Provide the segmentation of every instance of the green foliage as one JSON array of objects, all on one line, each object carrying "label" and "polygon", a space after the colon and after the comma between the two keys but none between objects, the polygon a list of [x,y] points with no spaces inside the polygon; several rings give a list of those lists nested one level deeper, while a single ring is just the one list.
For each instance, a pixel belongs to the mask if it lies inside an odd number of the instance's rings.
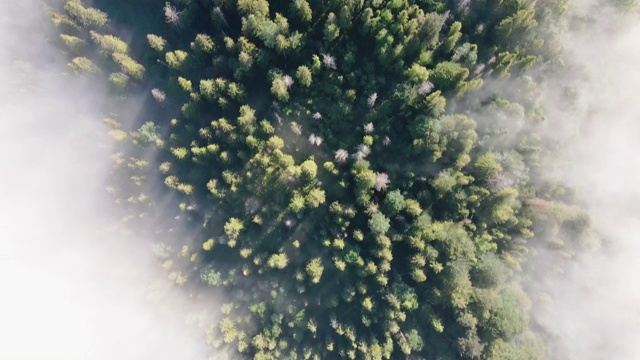
[{"label": "green foliage", "polygon": [[450,28],[448,36],[446,40],[443,45],[445,53],[446,52],[451,52],[459,40],[461,38],[462,34],[460,31],[462,27],[462,25],[459,21],[455,21]]},{"label": "green foliage", "polygon": [[112,58],[115,63],[119,65],[122,72],[136,79],[141,80],[145,72],[145,68],[127,55],[120,53],[113,53]]},{"label": "green foliage", "polygon": [[104,27],[108,23],[109,19],[107,14],[97,9],[93,8],[86,8],[83,4],[81,0],[68,0],[64,7],[64,8],[74,20],[78,22],[83,26],[93,28],[99,28]]},{"label": "green foliage", "polygon": [[240,219],[234,218],[230,218],[224,225],[224,231],[227,236],[228,240],[227,246],[231,247],[235,247],[241,231],[244,229],[244,225]]},{"label": "green foliage", "polygon": [[296,72],[296,78],[299,84],[305,87],[309,87],[311,85],[312,81],[312,76],[311,72],[308,67],[301,65],[303,66],[299,66]]},{"label": "green foliage", "polygon": [[77,74],[92,74],[97,73],[101,70],[90,60],[84,57],[76,57],[66,66]]},{"label": "green foliage", "polygon": [[61,30],[59,31],[70,34],[75,34],[80,31],[80,27],[69,17],[65,15],[55,12],[51,12],[51,19],[55,26]]},{"label": "green foliage", "polygon": [[90,31],[90,34],[93,41],[102,49],[103,53],[110,55],[110,54],[117,53],[125,54],[128,52],[128,48],[127,44],[120,39],[114,36],[110,35],[101,35],[94,31]]},{"label": "green foliage", "polygon": [[239,13],[246,16],[251,14],[255,15],[259,17],[266,17],[269,13],[269,2],[266,0],[237,0],[237,6]]},{"label": "green foliage", "polygon": [[192,48],[195,50],[207,53],[210,53],[214,51],[215,47],[215,45],[211,37],[205,34],[198,34],[195,39],[195,40],[192,44]]},{"label": "green foliage", "polygon": [[486,153],[479,157],[473,166],[474,174],[477,179],[487,181],[497,176],[502,170],[501,164],[497,161],[496,156],[492,153]]},{"label": "green foliage", "polygon": [[320,258],[314,258],[308,262],[305,268],[306,272],[309,277],[311,282],[315,284],[319,283],[320,280],[324,271],[324,266],[323,268],[322,262]]},{"label": "green foliage", "polygon": [[383,214],[379,213],[374,213],[368,222],[369,228],[373,234],[378,235],[384,235],[388,231],[390,227],[390,223],[389,219],[384,216]]},{"label": "green foliage", "polygon": [[190,92],[193,90],[192,83],[191,81],[186,79],[182,77],[178,77],[178,79],[177,79],[179,84],[182,89],[188,92]]},{"label": "green foliage", "polygon": [[267,262],[268,267],[275,269],[280,269],[280,270],[285,268],[289,262],[289,260],[286,254],[282,253],[278,254],[274,254],[270,256]]},{"label": "green foliage", "polygon": [[457,89],[460,85],[469,75],[469,70],[454,62],[439,62],[431,73],[430,80],[435,86],[438,89],[444,91],[449,91]]},{"label": "green foliage", "polygon": [[425,82],[429,77],[429,73],[427,69],[423,66],[416,63],[414,63],[410,68],[406,70],[404,74],[408,81],[413,84],[419,84]]},{"label": "green foliage", "polygon": [[150,145],[155,144],[160,140],[160,134],[159,136],[160,127],[153,123],[149,121],[142,125],[139,129],[135,134],[134,138],[135,138],[134,142],[138,145],[143,146],[141,147],[146,147]]},{"label": "green foliage", "polygon": [[222,284],[221,277],[221,273],[214,270],[215,269],[211,266],[206,266],[201,269],[200,273],[200,277],[202,281],[211,286],[218,286]]},{"label": "green foliage", "polygon": [[289,95],[287,86],[281,77],[275,77],[272,82],[271,88],[271,92],[275,97],[278,101],[287,102],[289,99]]},{"label": "green foliage", "polygon": [[527,325],[527,317],[526,313],[528,306],[528,301],[525,294],[519,290],[512,287],[508,287],[500,290],[500,297],[496,298],[496,303],[487,303],[483,304],[490,312],[490,317],[485,323],[481,323],[481,326],[485,327],[493,336],[498,337],[509,338],[524,331]]},{"label": "green foliage", "polygon": [[160,36],[154,35],[156,34],[148,34],[147,37],[148,42],[150,47],[155,50],[159,52],[163,51],[167,43],[165,39]]},{"label": "green foliage", "polygon": [[[340,30],[338,26],[332,22],[328,20],[325,24],[324,31],[324,38],[325,42],[331,42],[338,38],[340,34]],[[332,13],[330,13],[329,16],[335,18],[335,15]]]},{"label": "green foliage", "polygon": [[181,50],[177,50],[172,52],[167,52],[165,55],[165,59],[169,67],[176,70],[180,70],[184,65],[188,57],[188,53]]},{"label": "green foliage", "polygon": [[129,77],[123,73],[117,72],[118,73],[113,73],[109,75],[109,80],[112,86],[117,90],[122,90],[126,88],[129,84]]},{"label": "green foliage", "polygon": [[[528,332],[528,299],[521,291],[513,270],[524,270],[530,245],[517,241],[538,232],[577,236],[589,233],[589,218],[573,207],[547,200],[539,183],[543,154],[537,126],[542,119],[537,97],[539,83],[554,73],[550,64],[562,64],[550,29],[561,31],[559,3],[493,2],[466,8],[457,3],[437,1],[295,1],[280,3],[265,0],[205,1],[181,0],[133,23],[129,18],[134,2],[121,2],[112,23],[132,26],[130,44],[106,33],[107,15],[73,0],[67,2],[65,15],[52,13],[73,72],[95,74],[104,68],[118,102],[154,88],[166,91],[167,100],[142,108],[139,114],[116,114],[142,125],[132,133],[111,120],[109,132],[118,144],[113,192],[132,221],[176,221],[196,231],[187,238],[169,236],[171,246],[156,250],[171,279],[179,286],[194,278],[234,296],[207,330],[207,340],[221,357],[267,359],[401,358],[534,359],[545,353],[537,338]],[[156,179],[164,180],[168,194],[145,188]],[[208,293],[190,285],[192,296],[207,299]],[[491,78],[491,99],[480,88]],[[504,78],[511,76],[507,92],[501,92]],[[520,74],[534,66],[528,78]],[[114,114],[126,110],[112,106]]]},{"label": "green foliage", "polygon": [[305,23],[311,22],[312,18],[312,11],[310,6],[307,0],[294,0],[290,5],[292,13],[293,13],[297,16],[299,20]]},{"label": "green foliage", "polygon": [[75,36],[66,35],[61,33],[60,37],[63,42],[72,53],[76,54],[80,54],[86,45],[85,41]]},{"label": "green foliage", "polygon": [[398,214],[402,210],[403,210],[406,204],[404,197],[398,189],[393,191],[389,192],[385,198],[384,203],[384,208],[386,213],[391,216]]},{"label": "green foliage", "polygon": [[310,191],[309,192],[305,200],[305,201],[308,206],[308,207],[313,209],[316,208],[325,203],[326,199],[326,195],[324,190],[316,188],[315,188]]}]

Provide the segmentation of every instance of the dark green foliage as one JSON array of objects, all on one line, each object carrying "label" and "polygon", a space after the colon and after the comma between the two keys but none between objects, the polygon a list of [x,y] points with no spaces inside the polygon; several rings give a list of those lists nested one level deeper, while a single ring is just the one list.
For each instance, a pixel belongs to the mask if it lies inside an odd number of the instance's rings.
[{"label": "dark green foliage", "polygon": [[[121,20],[136,30],[129,45],[108,32],[106,14],[69,0],[63,12],[52,15],[74,72],[95,75],[103,68],[118,97],[154,94],[156,101],[142,110],[131,133],[110,120],[110,135],[123,146],[115,155],[118,200],[130,213],[129,219],[152,218],[163,226],[165,217],[178,218],[194,230],[192,238],[181,238],[157,252],[172,281],[200,298],[209,296],[203,287],[214,287],[231,302],[213,310],[216,320],[206,326],[207,341],[214,353],[233,358],[274,359],[404,358],[541,359],[545,353],[536,336],[528,332],[528,299],[512,275],[526,260],[527,248],[513,240],[533,236],[533,219],[554,219],[558,234],[580,234],[588,230],[589,219],[571,207],[549,204],[538,198],[535,176],[540,158],[535,125],[544,119],[536,102],[536,77],[517,77],[538,62],[553,61],[553,49],[540,40],[539,28],[560,18],[540,14],[556,10],[557,5],[483,1],[467,12],[452,3],[437,1],[309,1],[271,2],[264,0],[179,1],[164,7],[175,21],[168,25],[161,11],[139,23],[128,19],[127,10],[137,8],[133,1],[115,0],[114,24]],[[486,79],[498,83],[511,76],[510,91],[491,98],[480,92]],[[156,181],[161,182],[175,204],[145,187]]]},{"label": "dark green foliage", "polygon": [[138,131],[134,134],[135,140],[134,140],[137,145],[144,147],[155,144],[161,139],[159,133],[160,128],[152,122],[147,122],[142,125]]},{"label": "dark green foliage", "polygon": [[449,91],[457,89],[461,84],[469,75],[469,70],[456,63],[450,62],[442,62],[437,64],[431,73],[430,80],[435,86],[438,89],[444,91]]},{"label": "dark green foliage", "polygon": [[311,72],[308,67],[302,65],[302,66],[298,67],[297,71],[296,72],[296,78],[300,85],[305,86],[303,87],[308,87],[311,85],[312,81],[312,76]]},{"label": "dark green foliage", "polygon": [[379,213],[375,213],[369,221],[369,228],[373,234],[378,235],[384,235],[388,231],[390,227],[390,223],[388,218],[386,218],[383,214]]},{"label": "dark green foliage", "polygon": [[384,205],[385,213],[391,216],[398,214],[402,210],[404,209],[406,203],[404,197],[399,190],[395,190],[388,193],[384,201]]},{"label": "dark green foliage", "polygon": [[477,179],[487,181],[495,177],[502,171],[502,167],[498,161],[493,153],[485,153],[476,161],[473,167],[474,169],[474,175]]},{"label": "dark green foliage", "polygon": [[487,254],[479,259],[478,262],[474,267],[471,273],[473,281],[478,287],[485,288],[492,288],[497,287],[505,282],[507,278],[507,271],[502,261],[493,254]]}]

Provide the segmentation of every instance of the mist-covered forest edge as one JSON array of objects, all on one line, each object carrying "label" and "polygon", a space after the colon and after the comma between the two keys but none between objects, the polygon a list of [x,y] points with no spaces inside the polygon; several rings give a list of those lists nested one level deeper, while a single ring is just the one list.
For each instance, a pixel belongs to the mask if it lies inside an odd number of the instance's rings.
[{"label": "mist-covered forest edge", "polygon": [[[564,59],[563,39],[568,31],[590,27],[591,14],[570,11],[568,1],[303,0],[272,2],[262,0],[92,1],[70,0],[47,8],[58,33],[49,40],[67,55],[69,74],[110,87],[103,120],[116,144],[108,190],[122,210],[124,226],[158,238],[151,250],[174,285],[202,303],[212,298],[207,314],[197,320],[213,359],[529,359],[566,358],[549,328],[529,315],[549,302],[529,275],[557,268],[600,239],[574,190],[550,174],[558,167],[556,150],[562,145],[549,132],[542,90],[571,70]],[[558,100],[569,112],[576,98],[570,82],[557,89]],[[598,3],[592,8],[634,12],[635,2]]]}]

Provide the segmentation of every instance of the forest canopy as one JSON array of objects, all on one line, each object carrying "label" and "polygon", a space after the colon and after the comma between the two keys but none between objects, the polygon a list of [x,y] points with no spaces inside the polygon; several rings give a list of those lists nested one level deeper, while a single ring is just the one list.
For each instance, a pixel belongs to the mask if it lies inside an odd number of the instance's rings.
[{"label": "forest canopy", "polygon": [[[160,232],[170,232],[166,219],[176,217],[192,230],[189,236],[159,242],[152,248],[172,282],[199,296],[224,296],[224,305],[208,309],[214,314],[202,328],[214,359],[276,359],[547,359],[541,335],[529,325],[530,299],[518,279],[536,241],[563,251],[562,238],[587,231],[590,219],[567,197],[557,200],[562,185],[546,182],[539,165],[546,157],[538,131],[545,118],[537,88],[562,67],[558,34],[565,25],[565,1],[325,0],[266,1],[260,0],[93,1],[69,0],[60,8],[51,10],[51,18],[60,33],[56,43],[69,58],[69,71],[109,85],[114,105],[105,121],[118,145],[109,192],[127,213],[126,223],[152,221]],[[136,114],[119,112],[117,104],[145,96],[143,110]]]}]

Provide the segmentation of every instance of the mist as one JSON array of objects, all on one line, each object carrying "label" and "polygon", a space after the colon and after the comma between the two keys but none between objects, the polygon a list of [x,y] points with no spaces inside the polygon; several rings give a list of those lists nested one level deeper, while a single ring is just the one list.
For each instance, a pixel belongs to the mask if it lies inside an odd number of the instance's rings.
[{"label": "mist", "polygon": [[[584,2],[571,3],[573,13],[578,17],[563,44],[566,52],[567,73],[543,92],[545,105],[548,111],[548,137],[560,142],[559,167],[549,170],[550,178],[563,182],[572,187],[590,215],[595,236],[600,240],[595,247],[579,251],[569,261],[556,263],[564,272],[538,274],[535,281],[550,294],[553,302],[546,310],[533,315],[553,336],[548,341],[554,359],[640,359],[640,237],[640,141],[640,69],[637,65],[640,60],[640,27],[636,13],[624,16],[611,9]],[[558,94],[568,87],[572,95],[570,101]],[[541,272],[550,267],[540,267]]]},{"label": "mist", "polygon": [[115,148],[102,121],[107,93],[96,79],[79,79],[67,71],[65,58],[51,43],[56,37],[50,26],[46,10],[39,1],[30,0],[7,3],[0,15],[0,161],[3,167],[0,179],[0,278],[2,298],[0,309],[0,359],[149,359],[206,358],[208,353],[201,329],[185,324],[185,318],[193,308],[187,294],[172,287],[150,251],[152,240],[124,234],[119,228],[121,223],[112,200],[105,190],[111,165],[109,157]]}]

